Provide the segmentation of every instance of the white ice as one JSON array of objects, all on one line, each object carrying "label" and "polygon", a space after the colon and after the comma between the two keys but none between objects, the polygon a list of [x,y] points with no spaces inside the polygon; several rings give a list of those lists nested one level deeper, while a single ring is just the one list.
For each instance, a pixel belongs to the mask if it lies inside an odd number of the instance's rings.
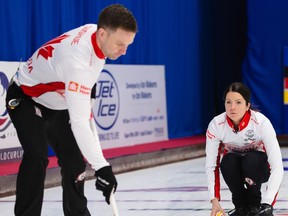
[{"label": "white ice", "polygon": [[[208,198],[206,179],[204,168],[205,157],[194,159],[135,171],[116,175],[119,184],[115,196],[119,211],[120,216],[201,216],[209,216],[211,207]],[[100,192],[96,190],[94,184],[96,180],[88,180],[85,185],[85,193],[89,202],[88,207],[92,216],[112,216],[113,214],[111,206],[106,204]],[[44,197],[42,216],[63,216],[61,199],[62,195],[62,191],[61,187],[54,187],[56,188],[46,189]],[[274,207],[274,215],[288,215],[288,185],[284,183],[288,182],[288,170],[286,170],[284,176],[283,182],[279,192],[277,202]],[[13,212],[15,196],[0,198],[0,216],[13,216]],[[231,195],[222,179],[221,187],[222,207],[228,210],[233,208],[231,201]],[[284,167],[288,169],[288,152],[288,148],[282,148],[284,163]]]}]

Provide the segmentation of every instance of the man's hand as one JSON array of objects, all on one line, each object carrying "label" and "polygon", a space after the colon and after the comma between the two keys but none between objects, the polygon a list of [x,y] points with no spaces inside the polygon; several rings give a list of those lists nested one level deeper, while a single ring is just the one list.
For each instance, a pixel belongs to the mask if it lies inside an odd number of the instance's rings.
[{"label": "man's hand", "polygon": [[111,166],[106,166],[100,169],[95,172],[96,181],[95,183],[96,189],[102,191],[104,196],[107,203],[108,204],[110,204],[110,195],[113,189],[115,193],[117,186],[117,181],[113,173],[112,168]]},{"label": "man's hand", "polygon": [[258,215],[263,216],[273,216],[273,207],[271,205],[264,203],[262,204],[261,205],[260,214]]}]

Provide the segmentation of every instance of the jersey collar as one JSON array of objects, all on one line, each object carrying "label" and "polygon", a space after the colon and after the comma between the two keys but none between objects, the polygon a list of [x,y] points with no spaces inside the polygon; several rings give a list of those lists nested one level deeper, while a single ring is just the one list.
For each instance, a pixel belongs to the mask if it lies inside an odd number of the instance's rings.
[{"label": "jersey collar", "polygon": [[105,56],[97,44],[96,39],[96,32],[94,32],[91,37],[92,44],[94,49],[94,51],[97,57],[101,59],[105,59]]},{"label": "jersey collar", "polygon": [[240,122],[238,126],[238,129],[236,129],[234,125],[232,120],[227,116],[226,117],[228,123],[231,128],[237,132],[242,130],[248,125],[251,115],[251,113],[249,109],[244,115]]}]

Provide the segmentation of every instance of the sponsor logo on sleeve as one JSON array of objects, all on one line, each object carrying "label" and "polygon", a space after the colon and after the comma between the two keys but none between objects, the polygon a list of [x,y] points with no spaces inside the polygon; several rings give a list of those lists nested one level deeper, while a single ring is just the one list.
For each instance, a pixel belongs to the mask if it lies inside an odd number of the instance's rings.
[{"label": "sponsor logo on sleeve", "polygon": [[77,92],[78,90],[79,84],[75,82],[71,81],[70,81],[68,86],[68,90],[71,91]]},{"label": "sponsor logo on sleeve", "polygon": [[77,92],[85,95],[90,95],[91,93],[92,88],[91,90],[91,88],[84,85],[82,85],[76,82],[72,81],[70,81],[68,86],[68,90],[73,92]]},{"label": "sponsor logo on sleeve", "polygon": [[80,93],[87,95],[89,94],[90,96],[91,90],[92,89],[83,85],[81,85],[80,88]]}]

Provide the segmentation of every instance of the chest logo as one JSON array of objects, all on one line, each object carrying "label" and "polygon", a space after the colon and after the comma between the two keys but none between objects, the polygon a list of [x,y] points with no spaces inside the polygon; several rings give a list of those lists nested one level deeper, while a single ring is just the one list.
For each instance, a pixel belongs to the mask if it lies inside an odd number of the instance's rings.
[{"label": "chest logo", "polygon": [[252,130],[247,130],[245,133],[246,138],[245,139],[246,142],[254,142],[256,140],[254,131]]}]

